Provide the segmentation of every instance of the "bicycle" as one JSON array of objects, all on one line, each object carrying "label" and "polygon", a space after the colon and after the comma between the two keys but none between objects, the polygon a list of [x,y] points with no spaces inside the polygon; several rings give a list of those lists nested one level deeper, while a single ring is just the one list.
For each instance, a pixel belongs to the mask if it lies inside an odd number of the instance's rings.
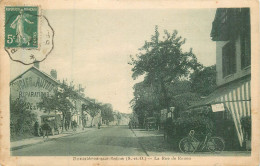
[{"label": "bicycle", "polygon": [[205,139],[201,141],[200,141],[194,136],[195,132],[194,130],[190,130],[190,131],[187,137],[181,139],[179,143],[179,148],[181,152],[186,153],[193,153],[197,151],[198,150],[202,151],[205,149],[209,150],[211,152],[219,153],[223,151],[225,147],[225,143],[223,139],[220,137],[211,137],[211,133],[206,134]]}]

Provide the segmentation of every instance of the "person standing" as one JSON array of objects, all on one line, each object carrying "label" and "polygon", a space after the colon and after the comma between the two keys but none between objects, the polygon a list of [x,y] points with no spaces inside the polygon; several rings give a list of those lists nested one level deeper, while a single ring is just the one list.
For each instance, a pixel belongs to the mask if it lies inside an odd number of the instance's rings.
[{"label": "person standing", "polygon": [[38,121],[36,121],[34,125],[34,132],[35,136],[40,136],[40,132],[39,131],[40,127]]},{"label": "person standing", "polygon": [[100,129],[101,123],[99,120],[98,125],[98,129]]}]

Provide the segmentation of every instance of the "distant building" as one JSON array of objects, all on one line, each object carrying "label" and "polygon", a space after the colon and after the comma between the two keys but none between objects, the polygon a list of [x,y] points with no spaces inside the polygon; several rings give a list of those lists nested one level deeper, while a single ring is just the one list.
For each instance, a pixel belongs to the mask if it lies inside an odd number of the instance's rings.
[{"label": "distant building", "polygon": [[130,116],[129,118],[130,115],[122,113],[121,114],[121,119],[119,123],[119,125],[128,125],[130,121]]}]

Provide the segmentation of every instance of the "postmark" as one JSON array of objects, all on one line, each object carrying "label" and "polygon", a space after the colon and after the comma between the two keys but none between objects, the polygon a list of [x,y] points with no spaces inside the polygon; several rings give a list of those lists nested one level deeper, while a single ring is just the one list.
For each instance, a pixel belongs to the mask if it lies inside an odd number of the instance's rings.
[{"label": "postmark", "polygon": [[9,56],[11,60],[22,63],[22,64],[27,65],[31,64],[35,62],[40,62],[46,59],[47,57],[54,48],[53,43],[54,31],[49,22],[47,18],[41,14],[39,6],[6,6],[5,9],[5,49]]}]

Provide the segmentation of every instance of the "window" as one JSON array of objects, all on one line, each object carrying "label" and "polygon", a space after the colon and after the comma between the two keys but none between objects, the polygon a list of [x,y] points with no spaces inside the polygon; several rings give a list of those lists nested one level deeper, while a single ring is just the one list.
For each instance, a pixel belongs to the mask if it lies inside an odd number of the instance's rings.
[{"label": "window", "polygon": [[223,77],[227,76],[228,75],[232,74],[236,72],[236,61],[235,48],[235,44],[232,40],[231,42],[228,42],[222,49],[222,65]]},{"label": "window", "polygon": [[246,67],[251,65],[251,45],[250,28],[250,12],[249,8],[242,8],[241,11],[241,32],[240,36],[241,52],[241,67],[242,69]]}]

